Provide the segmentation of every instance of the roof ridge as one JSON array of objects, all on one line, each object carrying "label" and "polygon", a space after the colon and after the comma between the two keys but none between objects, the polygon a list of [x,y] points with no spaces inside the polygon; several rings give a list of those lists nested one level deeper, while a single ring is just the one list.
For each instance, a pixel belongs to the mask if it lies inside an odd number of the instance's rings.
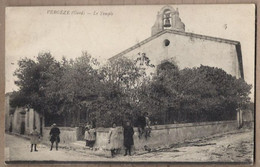
[{"label": "roof ridge", "polygon": [[214,40],[218,42],[219,42],[218,40],[225,42],[225,43],[238,44],[241,42],[233,40],[217,37],[214,37],[206,35],[204,35],[193,33],[180,31],[172,30],[165,30],[163,31],[170,32],[175,34],[186,35],[193,35],[199,38],[205,38],[210,40]]}]

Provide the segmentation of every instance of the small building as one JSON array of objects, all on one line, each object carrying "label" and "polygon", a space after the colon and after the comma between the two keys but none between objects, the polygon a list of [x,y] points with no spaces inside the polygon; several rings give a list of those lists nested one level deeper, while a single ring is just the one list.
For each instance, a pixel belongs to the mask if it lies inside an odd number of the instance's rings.
[{"label": "small building", "polygon": [[44,116],[43,116],[32,109],[23,108],[19,108],[19,107],[14,108],[10,106],[11,93],[7,93],[5,96],[5,131],[7,131],[13,133],[21,134],[23,135],[30,134],[30,133],[33,129],[33,127],[36,127],[38,131],[42,134],[44,125]]}]

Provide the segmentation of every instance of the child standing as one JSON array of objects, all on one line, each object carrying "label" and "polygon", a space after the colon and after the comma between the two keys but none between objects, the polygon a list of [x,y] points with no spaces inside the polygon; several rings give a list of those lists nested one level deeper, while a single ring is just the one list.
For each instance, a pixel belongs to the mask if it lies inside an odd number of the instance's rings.
[{"label": "child standing", "polygon": [[128,155],[127,154],[128,151],[130,156],[131,156],[131,149],[132,145],[134,145],[133,137],[134,133],[133,127],[131,125],[129,120],[128,122],[127,120],[126,125],[124,128],[124,142],[125,150],[125,154],[124,156]]},{"label": "child standing", "polygon": [[33,145],[34,147],[34,151],[37,152],[38,151],[37,148],[37,144],[39,144],[39,140],[40,136],[36,129],[38,128],[34,127],[32,132],[30,134],[31,150],[32,153],[33,149]]},{"label": "child standing", "polygon": [[56,144],[56,150],[58,150],[58,144],[60,141],[60,136],[59,138],[60,132],[60,130],[55,123],[52,125],[52,127],[50,133],[49,133],[51,137],[50,138],[51,143],[51,147],[50,151],[52,151],[53,145],[55,141]]},{"label": "child standing", "polygon": [[89,146],[89,143],[88,142],[90,134],[89,135],[90,126],[91,126],[89,122],[88,122],[85,127],[85,133],[84,138],[86,141],[86,146]]},{"label": "child standing", "polygon": [[96,133],[95,129],[91,124],[89,127],[89,130],[84,133],[87,133],[86,140],[88,144],[88,145],[92,150],[96,140]]},{"label": "child standing", "polygon": [[116,150],[120,148],[119,143],[119,130],[116,126],[116,124],[114,121],[112,124],[112,127],[109,132],[109,136],[108,140],[109,148],[111,152],[111,156],[114,157],[116,152]]},{"label": "child standing", "polygon": [[145,137],[147,140],[147,137],[150,137],[151,129],[151,125],[150,127],[151,123],[151,122],[148,116],[148,113],[146,112],[144,113],[145,121]]}]

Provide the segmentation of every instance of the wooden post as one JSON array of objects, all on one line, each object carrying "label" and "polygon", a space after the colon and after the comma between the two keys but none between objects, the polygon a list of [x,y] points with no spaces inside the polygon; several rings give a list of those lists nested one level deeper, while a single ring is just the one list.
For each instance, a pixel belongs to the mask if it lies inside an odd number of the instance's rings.
[{"label": "wooden post", "polygon": [[237,109],[237,122],[238,128],[242,128],[243,122],[243,117],[242,114],[243,116],[243,111],[241,109]]},{"label": "wooden post", "polygon": [[243,124],[243,110],[241,110],[239,111],[240,117],[240,128],[242,128]]},{"label": "wooden post", "polygon": [[237,127],[240,128],[240,118],[239,109],[237,109]]}]

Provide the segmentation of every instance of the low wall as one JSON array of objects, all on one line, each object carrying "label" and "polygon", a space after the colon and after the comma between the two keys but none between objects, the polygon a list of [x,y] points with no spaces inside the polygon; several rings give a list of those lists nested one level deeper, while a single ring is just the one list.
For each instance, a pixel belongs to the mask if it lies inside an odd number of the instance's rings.
[{"label": "low wall", "polygon": [[[232,131],[237,129],[237,121],[235,120],[233,121],[206,122],[198,123],[174,124],[164,125],[160,125],[152,126],[151,136],[146,139],[143,136],[140,140],[138,137],[138,129],[134,128],[135,133],[134,134],[134,150],[143,150],[145,145],[151,148],[167,147],[172,144],[181,143],[187,140],[195,139],[212,135],[225,132]],[[68,145],[78,140],[77,137],[79,132],[79,128],[59,127],[61,132],[60,136],[61,140],[61,144]],[[108,143],[108,136],[109,128],[96,128],[97,134],[96,142],[94,147],[106,150]],[[49,134],[51,127],[45,127],[43,131],[43,142],[49,143]],[[119,126],[120,132],[120,136],[118,142],[122,149],[123,147],[123,128]]]},{"label": "low wall", "polygon": [[[63,127],[59,127],[61,133],[60,134],[60,143],[63,144],[69,144],[73,142],[77,141],[78,132],[78,128],[76,127],[77,128]],[[51,127],[45,127],[43,130],[43,141],[45,142],[49,142],[50,137],[49,132],[50,134]]]},{"label": "low wall", "polygon": [[[147,140],[143,136],[140,140],[138,137],[138,132],[137,128],[134,128],[135,133],[134,134],[134,148],[137,150],[144,149],[145,145],[151,148],[155,148],[159,147],[163,148],[175,143],[184,142],[185,140],[189,140],[198,138],[205,137],[215,134],[220,133],[231,131],[237,129],[237,121],[221,121],[219,122],[212,122],[194,123],[178,124],[162,125],[152,126],[151,138],[150,136]],[[108,134],[109,128],[97,128],[97,139],[95,145],[95,147],[106,149],[108,142]],[[122,127],[120,131],[120,139],[118,142],[123,149],[123,138]]]}]

